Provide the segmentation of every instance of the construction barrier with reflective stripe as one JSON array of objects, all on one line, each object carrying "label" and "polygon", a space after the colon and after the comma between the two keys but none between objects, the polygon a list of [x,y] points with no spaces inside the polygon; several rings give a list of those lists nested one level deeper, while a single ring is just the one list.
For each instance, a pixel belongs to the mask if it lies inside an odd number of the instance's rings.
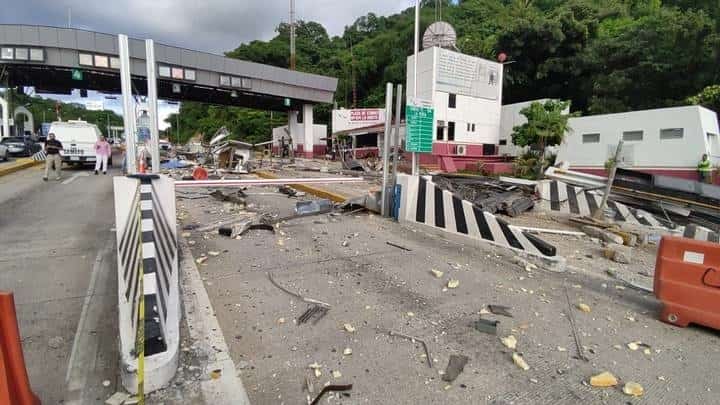
[{"label": "construction barrier with reflective stripe", "polygon": [[[175,223],[175,193],[173,180],[165,176],[153,175],[138,175],[126,177],[114,177],[118,266],[118,293],[120,332],[121,370],[123,386],[132,393],[137,393],[139,382],[147,393],[156,390],[167,384],[174,376],[178,360],[180,311],[179,296],[177,239]],[[144,352],[144,380],[140,367],[138,356]]]},{"label": "construction barrier with reflective stripe", "polygon": [[537,237],[518,228],[489,213],[482,210],[468,201],[460,198],[449,191],[441,189],[428,178],[402,174],[398,174],[397,183],[400,187],[400,203],[398,211],[398,221],[419,223],[441,229],[446,232],[463,235],[474,239],[517,250],[533,255],[545,257],[556,257],[556,248]]},{"label": "construction barrier with reflective stripe", "polygon": [[25,405],[38,405],[41,403],[31,390],[21,345],[13,294],[8,292],[0,292],[0,404]]}]

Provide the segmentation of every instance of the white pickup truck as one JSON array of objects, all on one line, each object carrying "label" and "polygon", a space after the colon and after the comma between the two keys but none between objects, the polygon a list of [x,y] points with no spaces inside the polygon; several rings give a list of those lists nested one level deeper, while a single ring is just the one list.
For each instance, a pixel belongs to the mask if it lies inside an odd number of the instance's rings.
[{"label": "white pickup truck", "polygon": [[[63,145],[63,151],[61,151],[61,158],[63,163],[84,165],[85,164],[94,164],[96,160],[95,144],[102,134],[96,125],[79,120],[70,120],[66,122],[53,122],[48,133],[54,133],[56,137]],[[108,166],[112,165],[112,157],[109,157]]]}]

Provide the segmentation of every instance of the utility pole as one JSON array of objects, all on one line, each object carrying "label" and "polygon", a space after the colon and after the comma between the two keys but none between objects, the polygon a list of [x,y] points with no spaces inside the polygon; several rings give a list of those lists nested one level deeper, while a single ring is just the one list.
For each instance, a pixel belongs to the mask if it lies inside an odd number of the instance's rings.
[{"label": "utility pole", "polygon": [[[420,0],[416,0],[415,5],[414,41],[413,75],[413,99],[417,99],[418,58],[419,49],[419,36],[420,14]],[[411,172],[413,176],[419,175],[419,157],[417,152],[412,152],[412,168]]]},{"label": "utility pole", "polygon": [[290,0],[290,70],[296,70],[296,54],[295,35],[296,37],[295,28],[295,0]]}]

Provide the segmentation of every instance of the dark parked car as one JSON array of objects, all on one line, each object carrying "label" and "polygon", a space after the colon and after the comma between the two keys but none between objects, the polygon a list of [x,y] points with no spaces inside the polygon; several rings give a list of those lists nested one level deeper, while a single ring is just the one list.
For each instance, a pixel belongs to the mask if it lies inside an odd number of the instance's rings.
[{"label": "dark parked car", "polygon": [[8,137],[2,139],[1,143],[8,148],[8,152],[10,155],[21,156],[31,156],[33,153],[33,144],[29,138],[22,137],[16,136]]}]

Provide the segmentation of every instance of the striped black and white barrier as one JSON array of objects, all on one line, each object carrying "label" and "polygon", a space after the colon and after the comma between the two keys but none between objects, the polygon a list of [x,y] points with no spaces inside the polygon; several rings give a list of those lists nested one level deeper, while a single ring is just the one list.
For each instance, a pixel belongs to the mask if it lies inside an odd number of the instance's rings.
[{"label": "striped black and white barrier", "polygon": [[[575,186],[554,180],[538,182],[537,191],[542,200],[538,205],[541,209],[583,216],[590,216],[598,209],[603,195],[602,191]],[[621,203],[608,200],[607,204],[615,213],[614,220],[632,224],[663,228],[665,226],[651,214],[643,210],[633,208]]]},{"label": "striped black and white barrier", "polygon": [[[541,209],[573,215],[588,216],[598,209],[603,195],[602,191],[575,186],[556,180],[538,182],[537,191],[542,200],[536,205]],[[608,199],[607,204],[615,213],[613,220],[617,222],[624,222],[635,225],[640,225],[668,231],[677,232],[687,238],[719,243],[719,234],[707,228],[691,224],[677,227],[671,230],[662,223],[652,214],[641,209],[637,209]]]},{"label": "striped black and white barrier", "polygon": [[[164,176],[152,175],[140,175],[125,177],[114,177],[114,184],[118,265],[118,292],[120,332],[121,372],[123,386],[132,393],[137,393],[138,380],[143,381],[145,393],[164,387],[174,376],[178,361],[180,309],[178,271],[178,253],[175,220],[175,193],[173,180]],[[142,340],[144,353],[144,375],[138,375],[137,353],[142,349],[138,345]],[[144,313],[140,313],[140,297],[144,298]],[[136,338],[142,320],[142,339]]]},{"label": "striped black and white barrier", "polygon": [[441,229],[446,232],[463,235],[475,239],[542,257],[556,257],[556,248],[537,237],[518,228],[487,212],[483,211],[468,201],[462,199],[450,192],[439,187],[428,178],[398,174],[397,183],[400,187],[399,195],[400,203],[397,211],[398,221],[418,223]]},{"label": "striped black and white barrier", "polygon": [[37,161],[45,161],[47,158],[46,152],[42,151],[38,151],[40,152],[37,152],[31,156],[32,160]]}]

